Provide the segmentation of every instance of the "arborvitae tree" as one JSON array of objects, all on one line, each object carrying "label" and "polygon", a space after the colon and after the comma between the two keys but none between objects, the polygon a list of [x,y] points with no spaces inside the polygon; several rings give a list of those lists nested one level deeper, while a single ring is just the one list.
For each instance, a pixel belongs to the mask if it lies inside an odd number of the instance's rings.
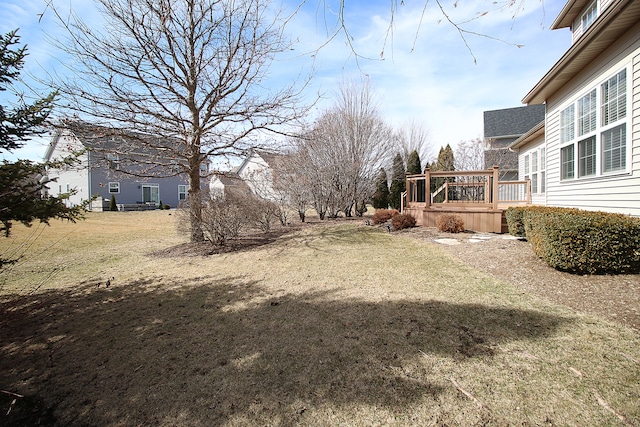
[{"label": "arborvitae tree", "polygon": [[118,210],[115,195],[113,194],[111,195],[110,206],[110,211],[116,211]]},{"label": "arborvitae tree", "polygon": [[[67,219],[73,221],[81,217],[84,207],[67,207],[64,200],[69,196],[50,197],[45,195],[47,180],[42,178],[46,173],[46,167],[54,164],[42,164],[24,160],[18,160],[14,162],[3,160],[0,164],[0,231],[8,238],[13,222],[18,221],[29,227],[35,219],[47,224],[51,218]],[[6,108],[0,104],[0,152],[6,151],[10,152],[23,146],[28,138],[42,133],[42,127],[52,108],[55,94],[53,93],[44,98],[37,100],[30,105],[18,100],[16,108]],[[0,34],[0,92],[6,91],[19,77],[26,54],[26,47],[17,48],[20,39],[15,30],[4,35]],[[16,260],[0,258],[0,268]],[[62,161],[56,164],[61,167]]]},{"label": "arborvitae tree", "polygon": [[[436,163],[430,166],[433,171],[455,171],[453,150],[448,143],[447,146],[440,149]],[[456,179],[452,177],[450,178],[435,178],[431,179],[431,193],[435,192],[447,181],[452,182]],[[434,200],[436,202],[442,202],[444,199],[444,193],[439,193]]]},{"label": "arborvitae tree", "polygon": [[390,190],[389,204],[394,209],[401,209],[401,200],[402,194],[406,189],[406,173],[404,163],[401,155],[398,153],[394,158],[392,168],[392,180]]},{"label": "arborvitae tree", "polygon": [[447,146],[440,149],[438,157],[434,170],[443,171],[455,171],[454,153],[451,147],[448,143]]},{"label": "arborvitae tree", "polygon": [[378,175],[376,182],[376,190],[372,199],[372,204],[375,209],[384,209],[388,208],[389,204],[389,196],[390,194],[388,184],[388,179],[387,174],[384,168],[381,168]]},{"label": "arborvitae tree", "polygon": [[414,149],[409,155],[407,161],[407,174],[411,175],[414,174],[422,174],[421,161],[418,151]]}]

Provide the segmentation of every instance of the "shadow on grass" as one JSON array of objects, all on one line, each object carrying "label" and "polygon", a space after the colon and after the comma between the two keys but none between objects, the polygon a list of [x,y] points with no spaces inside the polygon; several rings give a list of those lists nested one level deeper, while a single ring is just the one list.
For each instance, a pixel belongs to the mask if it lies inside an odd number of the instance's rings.
[{"label": "shadow on grass", "polygon": [[54,291],[34,296],[4,300],[0,305],[0,389],[21,394],[9,415],[5,415],[11,399],[3,395],[0,419],[2,425],[49,425],[55,417],[59,425],[153,425],[162,423],[188,425],[216,425],[232,419],[258,425],[304,423],[305,412],[312,408],[327,407],[340,408],[367,405],[401,412],[404,406],[443,392],[442,386],[428,382],[429,373],[400,369],[428,355],[460,359],[492,357],[495,346],[513,340],[535,340],[549,335],[567,319],[533,311],[441,302],[390,301],[378,303],[334,298],[331,293],[311,292],[301,295],[270,295],[258,284],[235,278],[202,277],[188,283],[163,282],[162,278],[151,278],[142,282],[114,285],[107,289],[86,286],[72,291]]}]

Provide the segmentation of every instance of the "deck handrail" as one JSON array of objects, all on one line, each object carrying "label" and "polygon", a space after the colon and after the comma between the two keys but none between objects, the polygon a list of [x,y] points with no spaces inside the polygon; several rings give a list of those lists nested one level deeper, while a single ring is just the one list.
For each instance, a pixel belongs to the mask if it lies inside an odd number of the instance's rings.
[{"label": "deck handrail", "polygon": [[[422,206],[428,209],[431,205],[444,206],[448,204],[468,204],[478,207],[489,208],[496,211],[499,204],[531,204],[530,180],[518,181],[499,181],[499,170],[496,166],[488,170],[458,171],[431,171],[428,167],[423,174],[414,174],[406,176],[406,185],[407,191],[403,194],[402,207],[417,207]],[[430,190],[433,178],[449,178],[432,193]],[[430,194],[417,195],[418,181],[424,181],[422,187],[424,192]],[[444,202],[434,202],[434,197],[443,192],[445,191]],[[476,181],[469,182],[465,180],[470,177],[477,177]],[[475,190],[464,190],[465,187],[471,189],[475,188]],[[411,187],[412,191],[408,191]]]}]

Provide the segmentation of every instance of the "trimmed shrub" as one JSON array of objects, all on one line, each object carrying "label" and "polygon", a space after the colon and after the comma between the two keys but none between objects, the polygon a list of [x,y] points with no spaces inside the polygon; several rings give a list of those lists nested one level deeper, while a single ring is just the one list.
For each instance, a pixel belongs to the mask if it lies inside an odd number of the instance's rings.
[{"label": "trimmed shrub", "polygon": [[441,214],[436,219],[436,225],[439,230],[444,232],[457,233],[465,231],[464,222],[462,218],[458,215],[452,214]]},{"label": "trimmed shrub", "polygon": [[525,237],[526,235],[523,219],[524,209],[523,207],[509,207],[505,212],[509,233],[511,235],[519,237]]},{"label": "trimmed shrub", "polygon": [[391,224],[394,230],[400,230],[413,227],[416,225],[416,219],[412,215],[406,214],[395,214],[391,219]]},{"label": "trimmed shrub", "polygon": [[110,211],[116,211],[118,210],[115,195],[113,194],[111,195],[110,204],[110,208],[109,206]]},{"label": "trimmed shrub", "polygon": [[523,210],[522,219],[528,241],[532,244],[533,252],[553,268],[575,274],[640,273],[640,219],[619,214],[585,211],[577,209],[545,207],[528,207]]},{"label": "trimmed shrub", "polygon": [[395,209],[377,209],[372,217],[373,224],[382,224],[388,221],[394,216],[399,214],[399,212]]}]

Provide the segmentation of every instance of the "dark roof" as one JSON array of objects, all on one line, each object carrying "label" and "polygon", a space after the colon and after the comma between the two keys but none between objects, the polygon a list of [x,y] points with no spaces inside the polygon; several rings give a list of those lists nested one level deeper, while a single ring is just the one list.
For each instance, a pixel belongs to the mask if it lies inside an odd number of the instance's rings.
[{"label": "dark roof", "polygon": [[545,104],[535,105],[488,111],[484,111],[484,138],[495,137],[519,136],[526,133],[535,126],[545,119]]}]

